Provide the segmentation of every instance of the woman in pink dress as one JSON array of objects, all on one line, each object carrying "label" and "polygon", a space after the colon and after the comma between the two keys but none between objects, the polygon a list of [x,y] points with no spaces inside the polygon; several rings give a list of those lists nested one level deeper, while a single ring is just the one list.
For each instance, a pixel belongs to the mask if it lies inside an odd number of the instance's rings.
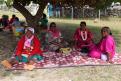
[{"label": "woman in pink dress", "polygon": [[50,23],[50,27],[48,31],[48,34],[46,36],[46,43],[47,41],[49,51],[55,51],[53,52],[57,51],[58,53],[59,48],[64,47],[68,44],[67,43],[63,38],[60,31],[58,30],[55,22],[51,22],[53,23]]},{"label": "woman in pink dress", "polygon": [[88,51],[91,47],[93,43],[92,38],[93,40],[93,36],[89,29],[86,28],[86,22],[81,22],[80,25],[79,29],[78,27],[74,34],[75,48],[77,49],[81,49],[82,53],[84,51],[85,53],[86,48]]},{"label": "woman in pink dress", "polygon": [[53,40],[61,38],[61,32],[57,29],[56,24],[57,23],[53,22],[50,24],[49,32],[51,35],[51,40]]},{"label": "woman in pink dress", "polygon": [[102,38],[97,46],[96,46],[90,51],[89,56],[93,58],[95,58],[102,59],[102,60],[111,62],[115,54],[115,42],[110,29],[109,27],[103,27],[101,30]]}]

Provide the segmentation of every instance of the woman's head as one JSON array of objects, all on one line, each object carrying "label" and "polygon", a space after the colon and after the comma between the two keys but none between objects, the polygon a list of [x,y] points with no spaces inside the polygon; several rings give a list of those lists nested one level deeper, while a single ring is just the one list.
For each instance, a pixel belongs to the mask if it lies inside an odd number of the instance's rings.
[{"label": "woman's head", "polygon": [[13,18],[15,18],[17,16],[13,14],[12,17]]},{"label": "woman's head", "polygon": [[103,27],[101,30],[102,37],[105,37],[109,35],[112,35],[111,31],[109,27]]},{"label": "woman's head", "polygon": [[47,17],[46,14],[43,13],[43,18],[46,18]]},{"label": "woman's head", "polygon": [[19,18],[17,17],[15,17],[15,21],[19,21]]},{"label": "woman's head", "polygon": [[25,35],[28,37],[26,38],[31,38],[33,36],[34,32],[34,28],[29,27],[25,29]]},{"label": "woman's head", "polygon": [[82,30],[86,28],[86,23],[87,22],[83,21],[80,23],[80,27]]},{"label": "woman's head", "polygon": [[56,29],[56,24],[57,23],[53,22],[51,23],[50,24],[50,29],[52,30]]}]

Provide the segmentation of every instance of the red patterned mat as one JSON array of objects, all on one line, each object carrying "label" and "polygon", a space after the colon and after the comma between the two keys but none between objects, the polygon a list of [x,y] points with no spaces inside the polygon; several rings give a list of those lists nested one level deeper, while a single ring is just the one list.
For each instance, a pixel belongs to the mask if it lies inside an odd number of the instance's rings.
[{"label": "red patterned mat", "polygon": [[[102,60],[88,57],[84,58],[86,57],[83,57],[81,56],[85,54],[75,51],[72,52],[68,54],[64,54],[60,53],[50,52],[44,53],[43,57],[45,58],[41,61],[34,64],[34,68],[39,69],[49,68],[53,68],[68,67],[83,66],[87,66],[102,65],[113,65],[109,63]],[[120,54],[116,54],[113,60],[114,63],[112,64],[121,64],[121,56]],[[12,70],[17,69],[15,70],[19,69],[17,70],[22,69],[24,69],[24,65],[26,64],[23,63],[18,64],[20,65],[15,64],[14,66],[13,64]]]}]

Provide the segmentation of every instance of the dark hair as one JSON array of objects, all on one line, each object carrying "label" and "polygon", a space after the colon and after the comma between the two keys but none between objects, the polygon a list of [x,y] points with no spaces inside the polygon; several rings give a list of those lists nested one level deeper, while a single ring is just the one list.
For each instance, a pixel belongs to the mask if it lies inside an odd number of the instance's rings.
[{"label": "dark hair", "polygon": [[51,25],[56,25],[56,23],[55,22],[51,22],[50,25],[51,28],[53,26]]},{"label": "dark hair", "polygon": [[13,14],[12,17],[16,18],[15,17],[17,16]]},{"label": "dark hair", "polygon": [[79,24],[84,24],[86,27],[86,23],[87,22],[83,21]]},{"label": "dark hair", "polygon": [[41,25],[41,27],[43,30],[48,28],[48,26],[46,25]]},{"label": "dark hair", "polygon": [[17,17],[14,18],[16,19],[14,20],[19,21],[19,18]]},{"label": "dark hair", "polygon": [[2,15],[2,19],[6,19],[5,20],[9,19],[9,16],[7,15]]},{"label": "dark hair", "polygon": [[46,18],[47,17],[46,14],[43,13],[43,18]]},{"label": "dark hair", "polygon": [[105,31],[109,33],[111,36],[112,34],[112,33],[109,27],[106,26],[102,28],[101,31],[101,32]]}]

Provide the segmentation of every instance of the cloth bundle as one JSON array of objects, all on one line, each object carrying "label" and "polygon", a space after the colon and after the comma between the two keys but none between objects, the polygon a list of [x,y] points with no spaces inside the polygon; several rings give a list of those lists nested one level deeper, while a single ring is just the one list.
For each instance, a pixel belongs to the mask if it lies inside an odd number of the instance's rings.
[{"label": "cloth bundle", "polygon": [[3,60],[1,63],[2,65],[9,69],[13,67],[12,66],[11,63],[7,60]]},{"label": "cloth bundle", "polygon": [[68,47],[66,48],[60,48],[60,52],[64,54],[69,54],[72,50],[72,49]]}]

